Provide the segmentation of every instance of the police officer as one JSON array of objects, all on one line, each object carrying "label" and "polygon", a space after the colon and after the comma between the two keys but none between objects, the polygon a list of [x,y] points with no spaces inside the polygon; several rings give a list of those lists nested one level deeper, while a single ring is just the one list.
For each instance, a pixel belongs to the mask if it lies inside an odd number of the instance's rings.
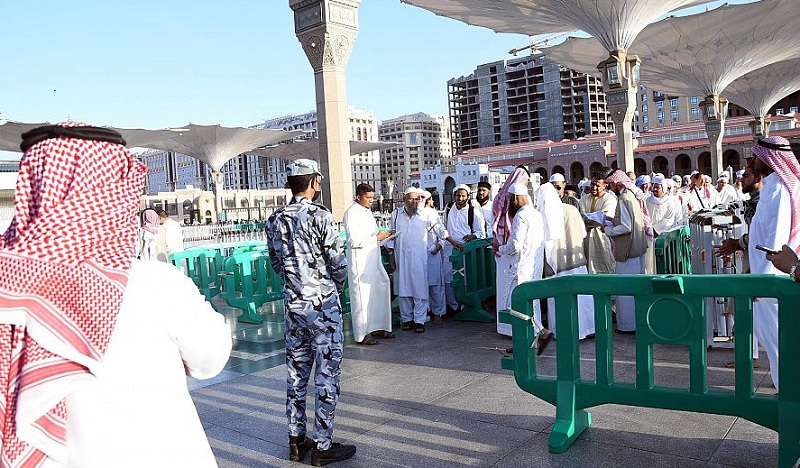
[{"label": "police officer", "polygon": [[[355,446],[332,443],[333,420],[340,389],[340,365],[343,347],[342,315],[339,297],[347,277],[347,264],[342,241],[331,213],[326,207],[312,202],[320,195],[322,178],[317,162],[300,158],[287,166],[288,185],[293,195],[291,202],[273,213],[266,224],[270,258],[274,271],[284,279],[285,331],[287,370],[287,413],[289,433],[290,461],[302,461],[308,450],[312,450],[312,465],[321,466],[350,458],[356,451]],[[316,389],[315,424],[311,440],[306,438],[306,394],[312,367],[316,362],[314,381]]]}]

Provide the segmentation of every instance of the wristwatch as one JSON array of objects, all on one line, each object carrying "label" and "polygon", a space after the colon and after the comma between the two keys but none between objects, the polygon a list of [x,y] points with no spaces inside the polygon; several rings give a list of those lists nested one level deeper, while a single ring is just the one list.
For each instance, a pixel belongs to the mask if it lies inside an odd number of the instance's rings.
[{"label": "wristwatch", "polygon": [[796,274],[796,270],[800,267],[800,262],[796,262],[790,267],[789,274],[793,281],[798,282],[800,282],[800,278],[798,278]]}]

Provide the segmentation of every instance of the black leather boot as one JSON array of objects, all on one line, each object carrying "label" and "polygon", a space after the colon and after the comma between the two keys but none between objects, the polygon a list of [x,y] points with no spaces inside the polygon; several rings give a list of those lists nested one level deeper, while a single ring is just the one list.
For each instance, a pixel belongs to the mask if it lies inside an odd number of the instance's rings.
[{"label": "black leather boot", "polygon": [[356,447],[353,445],[345,445],[338,443],[332,443],[328,450],[318,450],[315,445],[312,451],[312,455],[311,464],[318,467],[327,465],[336,462],[348,459],[356,453]]},{"label": "black leather boot", "polygon": [[290,461],[302,461],[305,457],[309,449],[313,448],[311,440],[307,439],[305,435],[297,436],[293,436],[289,435],[289,445]]}]

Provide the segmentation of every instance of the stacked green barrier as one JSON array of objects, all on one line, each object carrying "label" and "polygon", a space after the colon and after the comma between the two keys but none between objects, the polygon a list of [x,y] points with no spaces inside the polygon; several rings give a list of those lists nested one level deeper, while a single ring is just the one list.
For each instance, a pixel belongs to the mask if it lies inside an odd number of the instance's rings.
[{"label": "stacked green barrier", "polygon": [[465,307],[454,317],[456,320],[484,322],[495,322],[494,315],[484,310],[482,304],[485,299],[495,294],[496,288],[495,272],[496,268],[495,258],[490,239],[476,239],[464,244],[463,250],[454,249],[449,259],[453,266],[453,275],[452,286],[454,290],[456,300]]},{"label": "stacked green barrier", "polygon": [[283,299],[284,295],[281,279],[274,272],[271,266],[268,253],[264,251],[249,251],[236,254],[229,257],[224,261],[224,271],[222,275],[224,286],[221,296],[230,307],[240,308],[243,312],[236,320],[243,323],[258,324],[263,323],[263,319],[257,312],[258,307],[267,302]]},{"label": "stacked green barrier", "polygon": [[[706,275],[678,276],[610,275],[578,275],[529,282],[516,287],[512,294],[512,311],[501,311],[501,322],[512,324],[514,355],[502,359],[502,367],[513,371],[520,388],[556,406],[556,421],[549,438],[549,451],[563,453],[592,421],[587,408],[607,403],[737,416],[777,431],[779,435],[779,467],[790,467],[800,455],[800,369],[794,361],[800,353],[800,316],[795,309],[800,297],[800,286],[785,277],[765,275]],[[734,297],[737,338],[735,344],[735,385],[733,390],[708,387],[707,377],[706,297]],[[753,297],[776,297],[779,301],[779,366],[781,389],[779,395],[754,394],[752,369]],[[630,295],[636,298],[636,383],[616,382],[614,378],[613,333],[610,299],[612,295]],[[531,349],[535,336],[530,319],[533,300],[555,297],[558,335],[556,346],[557,369],[555,377],[537,375],[535,349]],[[690,382],[688,390],[654,386],[653,344],[683,345],[689,348]],[[577,317],[577,297],[580,293],[595,297],[596,353],[596,380],[581,378]]]},{"label": "stacked green barrier", "polygon": [[656,272],[659,274],[691,274],[691,248],[689,227],[686,226],[660,234],[655,243]]},{"label": "stacked green barrier", "polygon": [[193,280],[195,284],[208,301],[221,292],[217,279],[218,272],[222,271],[222,257],[218,250],[197,248],[185,251],[173,253],[169,255],[169,259],[172,264],[181,268],[186,275]]}]

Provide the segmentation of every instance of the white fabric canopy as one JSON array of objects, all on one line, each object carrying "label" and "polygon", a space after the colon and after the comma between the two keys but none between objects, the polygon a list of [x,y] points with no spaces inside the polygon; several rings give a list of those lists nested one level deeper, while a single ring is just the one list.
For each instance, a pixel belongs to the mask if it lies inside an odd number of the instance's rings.
[{"label": "white fabric canopy", "polygon": [[438,15],[449,17],[469,24],[481,26],[500,32],[534,35],[575,30],[581,30],[595,37],[607,51],[619,49],[628,49],[638,34],[645,26],[663,15],[681,8],[706,3],[710,0],[401,0],[406,3],[426,9]]},{"label": "white fabric canopy", "polygon": [[219,171],[226,162],[238,155],[260,147],[271,145],[303,135],[303,131],[293,131],[258,129],[234,127],[224,127],[220,125],[202,125],[190,124],[172,131],[177,133],[168,139],[140,145],[148,148],[165,150],[192,156],[206,163],[215,171]]},{"label": "white fabric canopy", "polygon": [[[683,17],[670,17],[643,29],[635,42],[629,49],[629,53],[638,55],[642,61],[640,82],[664,93],[686,96],[718,94],[739,77],[772,63],[800,57],[800,36],[795,32],[798,0],[762,0],[755,3],[723,6],[707,12]],[[596,65],[608,56],[607,51],[594,39],[571,38],[562,44],[542,50],[553,60],[575,70],[597,74]]]},{"label": "white fabric canopy", "polygon": [[[181,135],[189,130],[183,129],[173,130],[167,129],[159,130],[137,129],[130,129],[111,127],[107,127],[119,132],[126,141],[126,146],[130,148],[135,147],[146,147]],[[22,134],[36,128],[52,124],[48,122],[32,123],[27,123],[12,121],[8,121],[0,126],[0,150],[5,151],[9,151],[20,152],[20,145],[22,141]]]},{"label": "white fabric canopy", "polygon": [[[245,154],[249,154],[266,157],[286,159],[294,160],[295,159],[307,158],[319,160],[320,156],[320,148],[318,139],[294,141],[273,146],[245,151]],[[395,146],[398,143],[388,142],[349,141],[351,155],[373,151]]]},{"label": "white fabric canopy", "polygon": [[759,117],[764,117],[775,104],[783,98],[796,91],[800,90],[800,58],[792,60],[778,62],[751,72],[739,78],[726,87],[723,94],[732,102],[745,108],[753,115]]}]

